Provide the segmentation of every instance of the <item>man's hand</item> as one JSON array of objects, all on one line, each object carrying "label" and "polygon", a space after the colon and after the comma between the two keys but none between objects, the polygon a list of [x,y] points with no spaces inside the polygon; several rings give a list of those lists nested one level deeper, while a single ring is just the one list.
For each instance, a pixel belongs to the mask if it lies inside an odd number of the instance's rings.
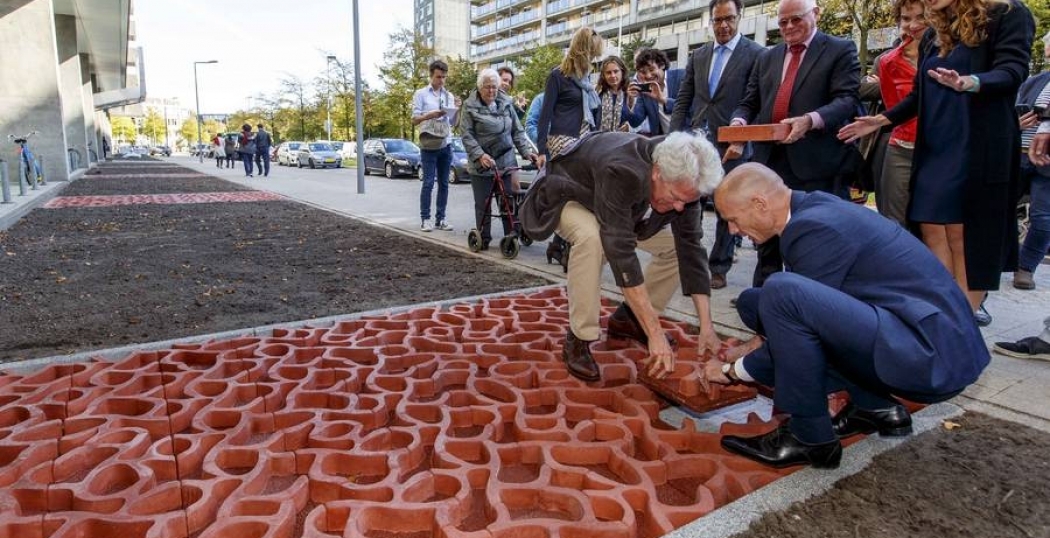
[{"label": "man's hand", "polygon": [[446,111],[442,109],[438,109],[428,113],[426,119],[434,119],[442,117],[446,115]]},{"label": "man's hand", "polygon": [[724,164],[729,161],[738,159],[742,157],[746,145],[742,142],[734,142],[729,145],[724,154],[721,162]]},{"label": "man's hand", "polygon": [[669,374],[673,373],[675,365],[675,356],[673,351],[662,330],[655,334],[649,336],[649,357],[646,362],[649,375],[655,378],[663,378]]},{"label": "man's hand", "polygon": [[646,93],[648,95],[662,105],[665,105],[667,101],[667,97],[663,90],[658,82],[655,81],[650,83],[650,87],[651,91]]},{"label": "man's hand", "polygon": [[1045,166],[1050,165],[1050,156],[1047,155],[1048,149],[1050,149],[1050,133],[1041,133],[1034,136],[1029,149],[1029,158],[1031,162],[1037,166]]},{"label": "man's hand", "polygon": [[760,336],[755,336],[749,340],[738,345],[728,349],[725,354],[725,360],[728,362],[733,362],[742,358],[753,351],[759,348],[764,342],[764,338]]},{"label": "man's hand", "polygon": [[1038,125],[1040,121],[1038,114],[1034,111],[1032,111],[1019,116],[1020,129],[1025,130],[1029,128],[1034,127]]},{"label": "man's hand", "polygon": [[460,108],[462,104],[462,101],[460,97],[454,97],[454,103],[456,108]]},{"label": "man's hand", "polygon": [[730,384],[731,380],[726,377],[722,372],[722,368],[724,363],[715,359],[705,362],[700,372],[698,379],[705,393],[711,393],[711,383],[715,383],[725,385]]},{"label": "man's hand", "polygon": [[787,118],[781,121],[782,124],[786,124],[791,126],[791,130],[786,138],[782,143],[785,144],[792,144],[803,138],[808,131],[812,129],[813,123],[812,118],[808,115],[796,116],[798,117]]},{"label": "man's hand", "polygon": [[722,342],[716,334],[712,325],[709,324],[705,327],[700,327],[700,331],[698,343],[699,348],[698,351],[699,355],[703,356],[708,351],[716,355],[721,348]]}]

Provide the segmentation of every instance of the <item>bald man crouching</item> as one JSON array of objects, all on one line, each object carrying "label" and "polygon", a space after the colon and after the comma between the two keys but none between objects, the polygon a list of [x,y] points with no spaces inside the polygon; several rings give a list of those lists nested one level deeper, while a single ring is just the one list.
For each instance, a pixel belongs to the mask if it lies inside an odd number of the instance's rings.
[{"label": "bald man crouching", "polygon": [[[739,316],[758,336],[730,352],[726,364],[711,360],[701,374],[701,382],[726,384],[748,380],[774,387],[774,404],[791,418],[772,433],[750,438],[727,436],[722,439],[723,448],[775,467],[809,463],[816,467],[837,468],[842,452],[839,439],[865,432],[897,437],[912,433],[911,417],[895,397],[931,404],[951,398],[975,381],[990,359],[965,297],[941,263],[911,234],[873,211],[822,192],[807,193],[789,190],[775,173],[760,164],[745,164],[732,171],[715,191],[715,204],[733,234],[746,235],[759,244],[779,235],[786,271],[771,275],[763,287],[746,290],[737,301]],[[851,402],[834,419],[828,415],[827,393],[848,390]]]}]

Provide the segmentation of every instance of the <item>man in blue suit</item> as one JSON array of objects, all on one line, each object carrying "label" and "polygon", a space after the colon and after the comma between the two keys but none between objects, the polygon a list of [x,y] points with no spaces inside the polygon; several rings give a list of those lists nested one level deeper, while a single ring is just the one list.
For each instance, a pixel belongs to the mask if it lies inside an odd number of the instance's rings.
[{"label": "man in blue suit", "polygon": [[632,127],[641,127],[640,134],[651,136],[665,135],[688,126],[688,118],[681,118],[677,126],[673,126],[670,122],[685,70],[680,69],[668,70],[669,61],[664,51],[653,48],[642,48],[636,53],[634,63],[636,71],[636,78],[628,87],[628,106],[629,110],[628,121]]},{"label": "man in blue suit", "polygon": [[[810,463],[816,467],[837,468],[841,457],[840,438],[877,431],[883,436],[901,436],[911,433],[911,417],[895,396],[929,404],[954,397],[975,380],[991,360],[965,297],[944,267],[920,241],[896,224],[867,209],[826,193],[791,191],[775,173],[761,164],[747,163],[730,172],[715,192],[715,203],[734,233],[744,234],[760,245],[777,236],[786,271],[771,275],[763,287],[746,290],[736,303],[742,320],[759,335],[726,355],[729,362],[709,361],[700,377],[703,384],[751,381],[774,387],[774,406],[791,415],[789,420],[771,433],[751,438],[725,436],[722,441],[723,448],[776,467]],[[851,402],[833,420],[829,415],[826,394],[847,389]]]}]

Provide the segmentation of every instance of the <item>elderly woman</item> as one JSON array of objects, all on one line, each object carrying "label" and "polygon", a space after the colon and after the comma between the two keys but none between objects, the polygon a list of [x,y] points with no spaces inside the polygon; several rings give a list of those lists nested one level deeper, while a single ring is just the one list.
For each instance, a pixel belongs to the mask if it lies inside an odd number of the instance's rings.
[{"label": "elderly woman", "polygon": [[[534,150],[515,112],[513,102],[508,95],[499,91],[501,81],[498,73],[491,69],[485,69],[478,75],[477,88],[464,103],[460,112],[459,123],[463,143],[467,152],[475,205],[476,226],[482,237],[481,249],[486,250],[491,240],[491,208],[486,202],[493,185],[495,170],[516,167],[515,148],[523,157],[532,161],[539,167],[543,166],[544,158]],[[512,189],[510,174],[500,174],[504,187],[509,193]],[[503,219],[504,234],[508,236],[511,232],[508,219]]]},{"label": "elderly woman", "polygon": [[918,227],[921,238],[954,277],[975,310],[975,320],[982,326],[992,322],[982,303],[989,290],[998,290],[1001,273],[1017,267],[1018,245],[1015,210],[1019,192],[1020,129],[1013,103],[1021,84],[1027,76],[1035,25],[1031,14],[1022,2],[1015,0],[926,0],[926,18],[931,27],[919,44],[918,72],[912,92],[884,114],[862,117],[841,129],[838,137],[848,143],[887,125],[899,125],[914,117],[918,117],[907,219]]}]

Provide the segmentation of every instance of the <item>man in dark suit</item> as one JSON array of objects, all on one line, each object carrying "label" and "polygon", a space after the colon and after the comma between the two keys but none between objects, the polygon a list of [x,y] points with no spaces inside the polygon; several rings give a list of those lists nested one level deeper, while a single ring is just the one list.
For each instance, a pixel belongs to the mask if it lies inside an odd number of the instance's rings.
[{"label": "man in dark suit", "polygon": [[[991,360],[966,298],[949,273],[925,245],[900,226],[870,210],[826,193],[793,191],[769,168],[750,162],[732,171],[714,193],[716,205],[735,233],[743,233],[762,245],[777,236],[787,271],[771,275],[764,287],[747,289],[736,303],[741,319],[760,336],[726,353],[727,362],[709,361],[701,375],[702,384],[753,380],[774,387],[774,405],[791,418],[771,433],[751,438],[728,436],[721,442],[726,449],[775,467],[809,463],[817,467],[837,467],[842,454],[839,438],[876,431],[885,436],[901,436],[911,433],[911,417],[894,396],[928,404],[952,398],[975,380]],[[828,415],[827,393],[847,389],[851,402],[833,419]]]},{"label": "man in dark suit", "polygon": [[[717,144],[717,129],[728,125],[737,106],[744,95],[755,61],[765,48],[739,33],[738,26],[743,5],[741,0],[711,0],[709,8],[715,41],[707,43],[692,53],[685,69],[685,73],[671,116],[671,125],[705,131],[710,141],[715,144],[723,157],[729,144]],[[725,222],[716,214],[717,221],[715,242],[710,254],[711,288],[718,289],[726,286],[726,274],[732,266],[735,242]],[[749,145],[741,156],[723,161],[723,170],[727,173],[750,157]]]},{"label": "man in dark suit", "polygon": [[[826,35],[815,28],[820,11],[814,0],[782,0],[778,9],[779,25],[784,42],[762,53],[757,60],[744,98],[733,115],[733,125],[783,123],[792,127],[783,143],[756,143],[752,160],[773,168],[790,188],[809,192],[819,190],[844,195],[847,187],[842,180],[847,168],[856,164],[855,149],[840,142],[835,134],[856,116],[860,106],[858,96],[860,69],[856,48],[852,41]],[[775,240],[759,249],[759,260],[752,284],[759,287],[770,274],[783,268]],[[734,144],[725,152],[731,158],[743,152],[743,144]]]},{"label": "man in dark suit", "polygon": [[630,83],[627,90],[629,111],[628,122],[634,128],[642,127],[639,133],[651,136],[665,135],[686,126],[685,117],[681,118],[678,124],[672,124],[670,120],[684,75],[684,70],[678,69],[668,70],[669,62],[667,55],[661,50],[653,48],[644,48],[637,51],[634,62],[636,73],[635,80]]},{"label": "man in dark suit", "polygon": [[[710,315],[707,255],[702,243],[700,196],[711,193],[723,175],[716,149],[704,139],[684,132],[656,138],[620,132],[590,133],[561,155],[551,159],[540,178],[531,186],[518,212],[524,229],[531,239],[542,240],[556,232],[573,246],[568,264],[569,328],[561,354],[571,375],[590,382],[600,379],[600,371],[591,354],[590,343],[600,338],[601,276],[603,261],[607,259],[617,284],[622,288],[626,302],[609,318],[607,328],[609,338],[636,340],[649,348],[650,372],[660,377],[674,370],[674,354],[657,317],[681,283],[682,293],[692,299],[699,321],[701,352],[720,348]],[[635,250],[642,249],[653,255],[644,275]]]}]

